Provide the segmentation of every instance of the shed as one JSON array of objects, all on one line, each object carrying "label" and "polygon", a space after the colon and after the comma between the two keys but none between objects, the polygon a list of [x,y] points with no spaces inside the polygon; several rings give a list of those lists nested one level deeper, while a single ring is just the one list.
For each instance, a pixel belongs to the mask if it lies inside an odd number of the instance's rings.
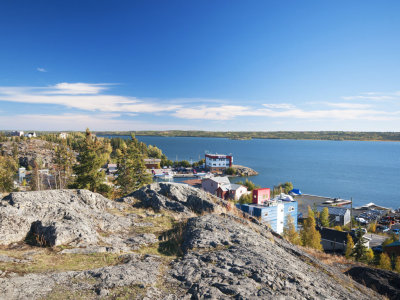
[{"label": "shed", "polygon": [[326,251],[331,251],[335,252],[340,251],[340,252],[345,251],[347,240],[347,232],[345,232],[329,228],[321,227],[317,227],[317,228],[321,235],[321,244],[325,252]]}]

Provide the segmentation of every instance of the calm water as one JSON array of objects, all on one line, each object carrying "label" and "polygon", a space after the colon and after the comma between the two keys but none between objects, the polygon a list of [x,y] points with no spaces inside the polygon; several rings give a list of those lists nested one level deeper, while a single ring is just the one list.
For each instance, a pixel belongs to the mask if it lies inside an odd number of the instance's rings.
[{"label": "calm water", "polygon": [[241,141],[218,138],[162,137],[138,136],[139,140],[158,147],[172,160],[180,160],[197,161],[204,156],[205,151],[225,154],[232,153],[234,157],[234,163],[250,167],[259,172],[258,176],[251,177],[252,181],[263,187],[272,187],[280,182],[290,181],[304,193],[349,199],[353,196],[354,206],[361,205],[370,202],[394,208],[400,207],[400,143],[394,142],[323,141],[279,140],[258,139]]}]

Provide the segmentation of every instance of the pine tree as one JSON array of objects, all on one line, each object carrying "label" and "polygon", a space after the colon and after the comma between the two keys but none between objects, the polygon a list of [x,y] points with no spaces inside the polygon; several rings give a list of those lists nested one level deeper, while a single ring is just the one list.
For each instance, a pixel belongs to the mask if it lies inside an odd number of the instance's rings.
[{"label": "pine tree", "polygon": [[86,137],[84,141],[79,150],[79,154],[77,158],[78,164],[73,167],[74,171],[77,176],[74,184],[69,187],[73,188],[88,189],[93,192],[101,192],[106,190],[104,182],[105,180],[105,173],[102,171],[100,171],[101,167],[106,163],[106,158],[104,154],[104,149],[102,144],[97,138],[93,138],[88,128],[86,131]]},{"label": "pine tree", "polygon": [[347,241],[345,253],[345,257],[348,259],[350,259],[351,258],[353,253],[354,243],[352,238],[350,234],[347,234]]},{"label": "pine tree", "polygon": [[295,245],[299,245],[301,244],[301,240],[299,235],[295,227],[293,218],[289,213],[287,217],[287,222],[284,228],[283,232],[283,236],[291,243]]},{"label": "pine tree", "polygon": [[398,256],[397,257],[395,261],[395,271],[399,273],[400,273],[400,255]]},{"label": "pine tree", "polygon": [[74,157],[72,153],[68,148],[65,141],[62,141],[55,150],[55,156],[53,161],[54,163],[54,167],[56,188],[63,189],[67,187],[72,175],[72,166],[74,162]]},{"label": "pine tree", "polygon": [[381,255],[380,259],[379,266],[381,269],[390,270],[392,269],[391,265],[391,261],[390,258],[387,253],[383,252]]},{"label": "pine tree", "polygon": [[0,192],[9,192],[13,190],[14,188],[14,180],[15,174],[17,170],[17,164],[16,160],[9,156],[0,156]]},{"label": "pine tree", "polygon": [[353,252],[353,254],[357,262],[358,261],[365,261],[366,259],[366,254],[367,248],[364,244],[364,239],[363,237],[364,233],[361,229],[361,227],[359,227],[356,231],[356,241],[357,239]]},{"label": "pine tree", "polygon": [[301,233],[301,238],[303,246],[313,248],[318,250],[322,250],[321,240],[321,236],[320,234],[316,229],[316,224],[314,214],[314,213],[309,206],[308,209],[308,216],[303,225],[303,229]]},{"label": "pine tree", "polygon": [[324,207],[320,216],[320,221],[322,226],[325,227],[329,227],[329,211],[328,207]]},{"label": "pine tree", "polygon": [[119,185],[121,194],[124,195],[128,194],[138,189],[144,185],[148,184],[152,182],[151,174],[147,172],[138,142],[134,136],[132,136],[132,140],[129,144],[126,149],[121,149],[121,154],[118,158],[118,166],[116,183]]}]

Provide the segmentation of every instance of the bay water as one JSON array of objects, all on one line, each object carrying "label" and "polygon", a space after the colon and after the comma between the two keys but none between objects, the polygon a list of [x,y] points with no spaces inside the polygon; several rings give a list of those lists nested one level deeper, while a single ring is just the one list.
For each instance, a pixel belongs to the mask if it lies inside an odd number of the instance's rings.
[{"label": "bay water", "polygon": [[[292,182],[295,188],[300,189],[303,193],[331,197],[338,197],[346,199],[353,198],[354,206],[362,205],[371,202],[384,206],[395,208],[400,207],[400,142],[341,141],[295,140],[262,139],[244,140],[234,140],[222,138],[172,137],[136,136],[137,139],[149,145],[154,145],[161,149],[170,160],[186,160],[193,162],[203,158],[206,152],[233,155],[235,164],[243,165],[255,169],[260,175],[248,178],[259,186],[271,188],[275,185],[288,181]],[[231,181],[245,180],[243,178],[235,178]]]}]

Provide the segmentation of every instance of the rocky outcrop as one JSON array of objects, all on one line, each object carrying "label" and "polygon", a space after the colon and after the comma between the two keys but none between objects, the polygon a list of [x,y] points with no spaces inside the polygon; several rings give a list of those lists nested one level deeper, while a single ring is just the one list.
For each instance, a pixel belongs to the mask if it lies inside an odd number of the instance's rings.
[{"label": "rocky outcrop", "polygon": [[[43,239],[46,246],[67,244],[66,250],[60,247],[52,257],[87,257],[87,253],[100,252],[119,258],[111,264],[100,267],[78,271],[59,270],[50,272],[31,271],[30,265],[38,254],[34,248],[29,255],[13,256],[14,246],[3,247],[0,257],[0,299],[39,299],[43,298],[58,299],[114,299],[119,297],[143,299],[273,299],[277,298],[294,299],[380,299],[378,294],[345,276],[339,270],[324,264],[283,240],[263,225],[235,215],[236,211],[225,202],[197,189],[175,183],[159,183],[149,185],[118,201],[111,201],[97,194],[81,190],[72,190],[13,193],[0,201],[0,241],[5,245],[26,239],[30,234]],[[176,215],[181,217],[171,220],[174,225],[169,227],[162,222],[159,231],[145,231],[155,225],[154,220],[165,214],[169,218]],[[8,268],[18,264],[26,265],[23,272],[11,272]],[[114,254],[110,252],[124,252],[124,254]],[[131,206],[139,204],[138,209]]]},{"label": "rocky outcrop", "polygon": [[254,176],[258,175],[258,172],[248,167],[243,166],[239,165],[235,165],[231,166],[236,170],[236,175],[239,176],[246,177],[250,176]]},{"label": "rocky outcrop", "polygon": [[69,245],[76,247],[81,247],[91,245],[97,245],[101,239],[99,232],[121,231],[132,226],[132,218],[111,214],[109,210],[117,208],[118,204],[97,194],[84,190],[55,190],[51,191],[44,191],[11,193],[0,202],[0,245],[6,245],[28,239],[31,243],[49,246]]},{"label": "rocky outcrop", "polygon": [[389,299],[393,299],[400,300],[400,274],[394,272],[383,270],[358,266],[352,268],[345,273],[352,277],[356,281],[363,284],[380,293],[387,296]]},{"label": "rocky outcrop", "polygon": [[139,203],[145,207],[149,207],[157,211],[164,209],[170,210],[181,214],[190,215],[194,213],[200,214],[206,212],[210,213],[213,212],[222,212],[222,207],[227,205],[226,201],[220,199],[202,190],[182,184],[176,183],[153,183],[142,188],[136,191],[124,198],[126,200],[133,197],[141,201]]},{"label": "rocky outcrop", "polygon": [[171,270],[171,275],[180,280],[182,284],[195,299],[212,297],[217,298],[232,297],[238,299],[275,299],[281,297],[285,299],[370,299],[376,297],[375,293],[352,281],[338,271],[323,264],[299,250],[285,241],[274,237],[263,228],[257,225],[251,224],[244,225],[231,215],[207,215],[189,219],[183,245],[185,253],[183,259],[176,263]]}]

